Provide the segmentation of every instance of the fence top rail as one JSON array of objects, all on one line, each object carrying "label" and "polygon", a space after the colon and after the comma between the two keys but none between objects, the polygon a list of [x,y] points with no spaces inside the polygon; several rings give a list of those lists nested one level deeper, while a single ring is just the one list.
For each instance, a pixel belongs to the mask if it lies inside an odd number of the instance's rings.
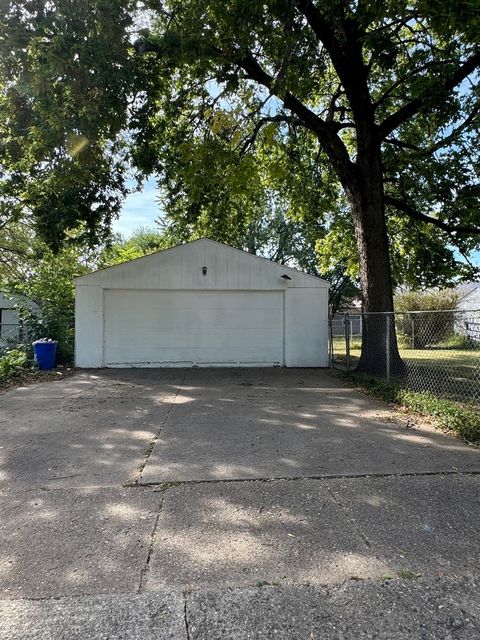
[{"label": "fence top rail", "polygon": [[347,316],[354,317],[370,315],[400,315],[427,314],[431,314],[448,313],[457,314],[480,313],[480,309],[454,309],[444,310],[438,309],[440,310],[430,310],[408,311],[393,311],[365,312],[352,313],[348,312],[339,312],[332,315],[335,316],[343,317]]}]

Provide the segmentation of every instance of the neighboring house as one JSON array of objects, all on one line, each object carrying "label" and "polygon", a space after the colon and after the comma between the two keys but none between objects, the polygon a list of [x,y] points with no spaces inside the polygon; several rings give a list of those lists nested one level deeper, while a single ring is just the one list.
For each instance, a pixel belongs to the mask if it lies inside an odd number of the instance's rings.
[{"label": "neighboring house", "polygon": [[460,313],[455,314],[455,331],[476,341],[480,341],[480,282],[459,285],[455,290],[459,296],[459,300],[457,306],[457,311]]},{"label": "neighboring house", "polygon": [[[0,291],[0,338],[4,340],[9,338],[13,341],[21,339],[22,331],[22,324],[18,314],[15,308],[16,302],[8,293]],[[28,305],[31,309],[39,309],[38,305],[34,302],[30,300],[26,300]]]},{"label": "neighboring house", "polygon": [[459,297],[459,301],[457,307],[458,310],[480,310],[480,281],[475,283],[470,283],[457,286],[455,290]]},{"label": "neighboring house", "polygon": [[78,367],[142,367],[249,366],[328,367],[328,283],[321,279],[208,239],[204,238],[76,278],[76,309],[75,360]]},{"label": "neighboring house", "polygon": [[0,325],[2,332],[7,329],[7,327],[14,325],[18,325],[19,321],[18,315],[14,308],[14,302],[8,298],[6,293],[0,291]]}]

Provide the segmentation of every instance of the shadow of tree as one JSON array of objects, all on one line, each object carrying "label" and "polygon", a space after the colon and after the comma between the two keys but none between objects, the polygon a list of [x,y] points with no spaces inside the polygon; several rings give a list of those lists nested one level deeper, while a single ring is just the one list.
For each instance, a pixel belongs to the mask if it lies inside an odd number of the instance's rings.
[{"label": "shadow of tree", "polygon": [[[6,598],[136,592],[144,573],[149,590],[216,583],[253,585],[258,581],[319,584],[356,577],[375,578],[404,570],[422,573],[478,571],[478,555],[473,545],[480,518],[476,478],[464,476],[393,478],[359,478],[371,474],[437,473],[480,470],[479,451],[434,430],[410,430],[394,421],[387,407],[360,395],[319,370],[131,370],[85,371],[65,381],[14,390],[3,395],[0,413],[2,508],[0,559],[0,586]],[[120,488],[145,461],[146,451],[150,453],[141,481],[187,483],[167,490],[164,510],[160,513],[152,555],[152,534],[163,494],[144,487]],[[312,479],[327,476],[358,476],[339,480]],[[247,481],[282,477],[300,480]]]},{"label": "shadow of tree", "polygon": [[479,478],[475,476],[410,476],[399,478],[352,478],[346,479],[186,484],[168,490],[157,528],[155,545],[148,574],[147,590],[155,590],[175,586],[186,588],[204,588],[216,585],[237,586],[253,586],[258,583],[279,584],[331,584],[347,580],[450,575],[480,575],[480,558],[478,554],[476,533],[480,516],[478,498]]}]

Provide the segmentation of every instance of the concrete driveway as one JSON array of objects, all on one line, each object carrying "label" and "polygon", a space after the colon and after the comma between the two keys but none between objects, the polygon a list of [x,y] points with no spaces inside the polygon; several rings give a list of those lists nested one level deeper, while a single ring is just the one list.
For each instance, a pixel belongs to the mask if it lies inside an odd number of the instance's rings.
[{"label": "concrete driveway", "polygon": [[118,370],[82,372],[62,381],[11,390],[0,397],[0,638],[208,639],[273,638],[316,640],[323,638],[480,638],[480,557],[478,539],[480,517],[480,451],[433,429],[414,427],[398,418],[385,406],[359,394],[320,370]]}]

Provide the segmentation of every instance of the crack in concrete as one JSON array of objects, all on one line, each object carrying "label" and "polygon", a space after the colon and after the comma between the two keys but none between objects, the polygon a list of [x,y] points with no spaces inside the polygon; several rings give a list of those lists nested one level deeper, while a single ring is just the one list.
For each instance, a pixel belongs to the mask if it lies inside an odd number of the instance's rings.
[{"label": "crack in concrete", "polygon": [[351,525],[365,544],[369,550],[372,548],[372,544],[370,541],[360,528],[357,523],[355,519],[350,516],[347,509],[339,497],[334,494],[327,482],[322,479],[322,483],[328,492],[331,497],[333,501],[337,506],[343,513],[346,519]]},{"label": "crack in concrete", "polygon": [[[59,487],[42,485],[18,489],[18,493],[27,493],[39,491],[51,492],[64,491],[73,491],[107,489],[146,489],[151,488],[156,492],[162,492],[168,489],[184,485],[230,483],[265,482],[315,480],[329,480],[338,479],[345,480],[385,478],[420,477],[457,476],[480,476],[480,470],[471,470],[469,471],[449,471],[393,473],[347,474],[333,474],[306,476],[292,476],[261,478],[243,478],[165,481],[161,482],[137,482],[129,484],[125,483],[121,485],[115,484],[64,486]],[[0,486],[0,493],[5,493],[10,491],[7,486]]]},{"label": "crack in concrete", "polygon": [[165,417],[159,428],[150,441],[144,453],[144,458],[133,474],[123,485],[125,487],[131,487],[138,486],[141,476],[158,440],[161,433],[165,427],[170,416],[179,394],[184,384],[186,376],[186,372],[184,372],[182,379],[176,390],[175,395],[169,407]]},{"label": "crack in concrete", "polygon": [[86,593],[49,596],[35,596],[27,597],[5,598],[0,598],[0,603],[36,602],[65,601],[90,597],[95,597],[125,595],[131,595],[131,592],[109,593],[111,592],[84,592]]},{"label": "crack in concrete", "polygon": [[184,619],[186,635],[186,640],[190,640],[191,637],[190,632],[190,627],[188,619],[188,592],[184,591],[183,590],[182,594],[184,602]]},{"label": "crack in concrete", "polygon": [[136,591],[137,594],[141,594],[144,590],[150,563],[156,539],[158,523],[159,521],[163,506],[164,499],[164,495],[162,495],[158,508],[157,514],[155,519],[154,524],[152,531],[150,535],[150,541],[149,545],[146,559],[145,563],[140,572],[140,578],[138,587]]},{"label": "crack in concrete", "polygon": [[[0,494],[10,493],[14,491],[19,494],[37,492],[41,491],[46,492],[85,491],[90,491],[94,490],[128,488],[117,484],[103,484],[101,485],[91,485],[65,486],[51,486],[41,485],[16,489],[11,489],[6,486],[0,486]],[[144,485],[139,485],[141,489]]]}]

